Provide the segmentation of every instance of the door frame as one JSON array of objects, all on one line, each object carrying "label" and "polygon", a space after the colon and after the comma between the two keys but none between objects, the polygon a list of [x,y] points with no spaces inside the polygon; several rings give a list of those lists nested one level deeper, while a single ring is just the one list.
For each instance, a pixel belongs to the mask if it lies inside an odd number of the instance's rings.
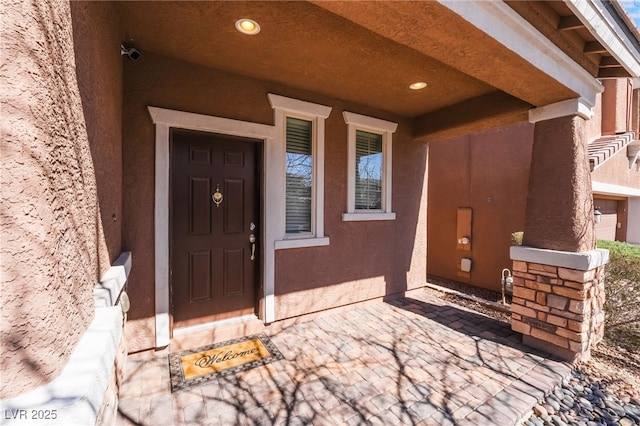
[{"label": "door frame", "polygon": [[263,308],[259,313],[260,319],[267,324],[275,320],[274,284],[275,280],[275,244],[279,228],[279,218],[282,214],[278,200],[283,199],[284,178],[279,171],[283,169],[284,156],[283,147],[277,143],[277,134],[275,126],[148,106],[148,110],[155,127],[155,184],[154,197],[155,297],[155,348],[161,348],[169,345],[172,334],[170,316],[169,244],[170,146],[169,141],[171,128],[201,131],[264,140],[262,161],[261,192],[263,201],[261,216],[261,224],[262,247],[264,251],[259,273],[262,278],[263,293],[259,298]]}]

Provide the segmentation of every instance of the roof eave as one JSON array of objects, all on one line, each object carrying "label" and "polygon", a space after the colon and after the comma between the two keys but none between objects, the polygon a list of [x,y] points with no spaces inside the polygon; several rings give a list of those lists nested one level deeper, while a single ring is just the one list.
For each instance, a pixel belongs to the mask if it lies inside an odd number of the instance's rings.
[{"label": "roof eave", "polygon": [[619,11],[615,6],[616,1],[612,1],[619,17],[625,24],[626,28],[614,17],[611,10],[605,7],[601,1],[568,0],[564,0],[566,4],[575,15],[586,27],[591,34],[597,39],[631,76],[636,77],[640,77],[640,51],[638,48],[638,41],[630,39],[627,35],[627,30],[635,35],[637,31]]},{"label": "roof eave", "polygon": [[580,100],[591,108],[595,103],[595,95],[604,89],[597,79],[574,61],[564,52],[503,1],[479,2],[469,2],[450,0],[439,0],[439,2],[499,42],[507,48],[518,54],[534,66],[579,95]]}]

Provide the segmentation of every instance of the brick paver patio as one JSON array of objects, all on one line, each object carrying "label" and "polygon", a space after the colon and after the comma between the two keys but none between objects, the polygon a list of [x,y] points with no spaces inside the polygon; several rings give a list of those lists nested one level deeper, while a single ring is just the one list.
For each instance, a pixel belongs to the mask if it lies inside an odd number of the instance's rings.
[{"label": "brick paver patio", "polygon": [[[387,425],[514,425],[527,415],[538,399],[570,372],[570,366],[528,348],[520,343],[520,335],[511,331],[509,325],[449,303],[423,292],[409,298],[351,307],[322,314],[311,320],[267,327],[266,332],[284,355],[284,360],[233,375],[216,379],[206,384],[171,394],[167,352],[129,355],[120,397],[118,425],[240,424]],[[203,340],[198,346],[212,344]]]}]

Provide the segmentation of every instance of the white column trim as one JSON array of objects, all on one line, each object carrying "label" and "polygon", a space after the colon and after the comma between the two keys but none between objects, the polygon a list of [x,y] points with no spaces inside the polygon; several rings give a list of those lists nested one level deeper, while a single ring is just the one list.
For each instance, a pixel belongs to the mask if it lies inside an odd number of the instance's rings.
[{"label": "white column trim", "polygon": [[[118,258],[104,274],[94,289],[94,298],[96,305],[95,316],[73,349],[61,372],[51,381],[14,397],[0,400],[0,411],[3,411],[3,425],[38,424],[67,424],[94,425],[98,419],[98,409],[107,402],[108,390],[122,340],[124,323],[123,308],[118,300],[129,276],[132,263],[131,252],[122,252]],[[58,423],[52,416],[49,421],[42,419],[33,423],[31,414],[40,411],[57,414]],[[117,407],[109,406],[114,414]],[[28,417],[17,416],[21,411]],[[15,413],[10,417],[5,413]]]},{"label": "white column trim", "polygon": [[[274,126],[205,115],[166,109],[149,106],[148,111],[156,128],[155,143],[155,197],[154,220],[155,250],[155,327],[156,331],[155,346],[159,348],[166,346],[170,343],[169,248],[169,173],[170,155],[169,146],[170,128],[177,128],[204,131],[264,140],[264,166],[263,187],[265,204],[263,221],[264,225],[264,262],[263,269],[265,311],[262,320],[266,323],[273,322],[275,315],[274,295],[275,265],[274,247],[275,238],[272,228],[274,205],[278,203],[277,194],[272,193],[272,188],[278,188],[278,165],[274,155],[276,132]],[[276,159],[279,153],[275,153]]]},{"label": "white column trim", "polygon": [[582,98],[576,98],[547,105],[529,110],[529,122],[533,123],[571,115],[578,115],[586,120],[593,118],[594,113],[591,105]]},{"label": "white column trim", "polygon": [[585,252],[569,252],[535,248],[524,246],[510,246],[510,259],[518,261],[522,261],[566,268],[583,271],[588,271],[607,264],[609,260],[609,251],[605,249],[596,249]]},{"label": "white column trim", "polygon": [[125,285],[131,270],[132,260],[131,252],[123,252],[101,278],[99,282],[94,289],[94,300],[96,308],[114,306],[118,301]]},{"label": "white column trim", "polygon": [[[73,349],[61,372],[51,381],[14,397],[0,400],[0,411],[2,411],[2,424],[19,426],[28,424],[57,425],[94,425],[98,423],[98,410],[108,402],[107,412],[116,413],[116,408],[108,398],[111,378],[114,373],[114,364],[118,356],[119,346],[122,342],[124,321],[121,307],[116,305],[111,307],[100,307],[95,310],[95,316]],[[32,413],[38,414],[39,411],[49,414],[49,419],[36,419],[32,422]],[[18,417],[20,412],[29,417]],[[6,414],[15,413],[13,418]]]},{"label": "white column trim", "polygon": [[599,81],[578,64],[503,1],[474,1],[438,0],[442,5],[448,8],[481,30],[540,70],[568,88],[579,94],[588,105],[594,106],[596,94],[602,92],[603,88]]}]

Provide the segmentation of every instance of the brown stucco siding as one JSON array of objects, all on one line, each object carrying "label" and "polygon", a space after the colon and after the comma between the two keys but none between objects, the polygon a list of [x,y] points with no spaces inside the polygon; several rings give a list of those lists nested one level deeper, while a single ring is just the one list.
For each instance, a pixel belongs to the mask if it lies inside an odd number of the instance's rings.
[{"label": "brown stucco siding", "polygon": [[592,180],[598,182],[640,189],[640,172],[637,168],[637,164],[629,168],[629,159],[627,156],[627,148],[624,148],[592,172]]},{"label": "brown stucco siding", "polygon": [[[348,104],[319,95],[173,60],[146,52],[138,62],[124,62],[123,178],[123,245],[136,254],[136,268],[129,277],[128,290],[132,303],[127,329],[131,351],[152,347],[155,309],[154,292],[154,127],[146,109],[148,105],[272,125],[274,112],[268,104],[267,93],[273,93],[333,107],[326,124],[325,151],[325,233],[332,243],[327,247],[280,250],[276,251],[276,295],[288,297],[276,302],[276,316],[280,318],[310,312],[298,302],[324,300],[327,307],[397,292],[425,283],[426,213],[420,198],[426,171],[427,146],[411,142],[410,121],[367,107]],[[343,109],[400,123],[393,140],[393,206],[398,218],[394,221],[354,223],[341,221],[346,208],[347,164],[347,127],[342,116]],[[308,271],[306,279],[301,279],[301,270]]]},{"label": "brown stucco siding", "polygon": [[596,95],[594,108],[593,109],[594,116],[585,122],[585,136],[587,141],[592,141],[602,136],[602,92]]},{"label": "brown stucco siding", "polygon": [[627,132],[632,130],[631,110],[632,94],[633,89],[631,79],[621,78],[603,79],[601,81],[604,87],[604,91],[601,96],[602,98],[602,135],[609,135]]},{"label": "brown stucco siding", "polygon": [[[325,234],[331,239],[328,247],[281,250],[276,251],[276,319],[281,319],[351,303],[401,292],[424,285],[426,271],[426,205],[423,196],[427,157],[426,145],[413,142],[408,121],[381,112],[330,100],[328,104],[335,108],[326,122],[325,153]],[[347,129],[341,113],[344,109],[400,123],[393,137],[393,210],[396,214],[396,221],[343,222],[342,215],[346,210],[347,188]]]},{"label": "brown stucco siding", "polygon": [[[594,119],[587,121],[587,140],[592,141],[603,135],[610,135],[631,132],[637,127],[632,114],[632,94],[631,80],[626,78],[613,78],[601,80],[606,91],[597,97]],[[627,148],[623,148],[596,168],[591,174],[592,181],[640,189],[640,173],[635,166],[630,168],[627,153]],[[593,125],[598,123],[601,127],[600,132],[596,133]]]},{"label": "brown stucco siding", "polygon": [[105,240],[107,250],[99,253],[100,269],[102,273],[121,254],[122,165],[122,64],[124,59],[120,54],[120,42],[122,35],[118,25],[118,16],[113,3],[91,1],[87,2],[74,1],[70,3],[73,25],[76,71],[87,131],[95,173],[100,212],[101,226],[98,231],[102,233],[99,238]]},{"label": "brown stucco siding", "polygon": [[2,127],[3,139],[0,168],[2,195],[0,199],[0,260],[2,273],[1,312],[2,353],[0,398],[17,395],[52,380],[61,370],[94,315],[93,289],[102,270],[99,266],[99,254],[107,251],[101,236],[101,225],[94,172],[76,76],[71,14],[68,2],[59,1],[4,2],[2,35],[4,55],[2,69]]},{"label": "brown stucco siding", "polygon": [[579,252],[589,251],[595,248],[595,235],[593,223],[593,206],[590,173],[588,163],[585,120],[576,115],[542,121],[535,124],[534,140],[528,190],[524,236],[524,246],[562,251]]},{"label": "brown stucco siding", "polygon": [[[490,131],[476,133],[463,137],[430,143],[428,217],[428,271],[430,275],[470,283],[477,286],[495,290],[500,290],[500,273],[503,268],[510,268],[509,247],[511,243],[511,233],[524,230],[527,187],[533,139],[533,125],[523,122]],[[471,251],[461,251],[457,249],[456,220],[457,208],[471,207],[473,215],[472,222]],[[457,267],[463,257],[472,258],[472,268],[469,280],[457,274]]]}]

